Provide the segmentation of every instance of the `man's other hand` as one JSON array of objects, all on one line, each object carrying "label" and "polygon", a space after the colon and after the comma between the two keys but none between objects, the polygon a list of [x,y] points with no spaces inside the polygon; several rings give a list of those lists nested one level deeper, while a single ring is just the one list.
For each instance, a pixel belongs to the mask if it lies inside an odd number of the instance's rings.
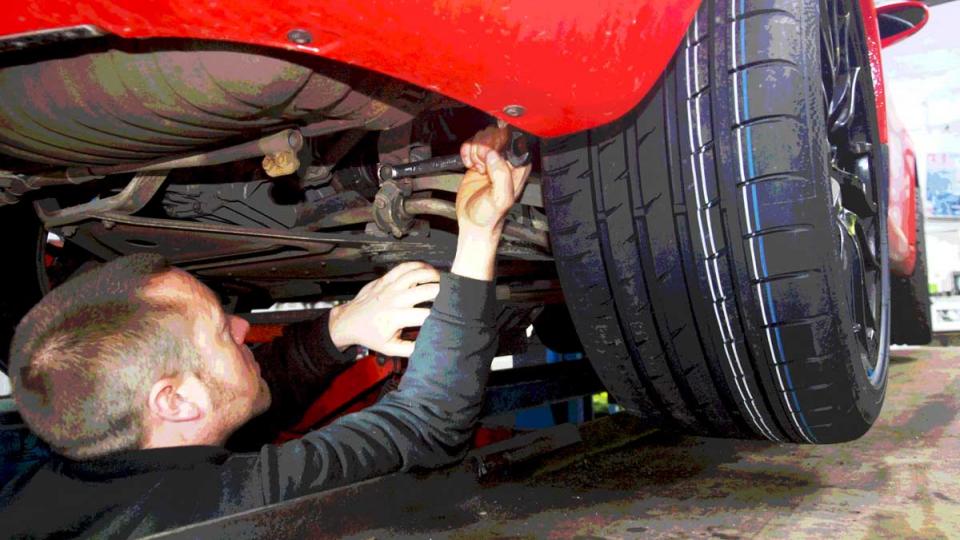
[{"label": "man's other hand", "polygon": [[400,335],[404,328],[420,327],[430,313],[429,309],[414,306],[435,299],[439,291],[439,273],[435,268],[423,262],[406,262],[395,267],[382,277],[365,285],[354,299],[331,310],[329,325],[331,338],[335,346],[342,350],[354,345],[359,345],[389,356],[409,357],[414,349],[414,341],[401,340]]}]

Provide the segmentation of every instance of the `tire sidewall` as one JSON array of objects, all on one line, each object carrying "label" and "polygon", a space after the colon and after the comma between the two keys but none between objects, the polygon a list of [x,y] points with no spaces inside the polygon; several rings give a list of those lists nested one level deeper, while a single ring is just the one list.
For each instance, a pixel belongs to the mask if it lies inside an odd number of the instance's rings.
[{"label": "tire sidewall", "polygon": [[[878,417],[885,395],[888,368],[889,342],[889,275],[887,221],[888,154],[885,145],[880,145],[877,110],[871,69],[862,69],[860,90],[869,90],[860,93],[867,109],[866,115],[874,120],[870,124],[870,136],[875,148],[870,163],[879,198],[879,208],[876,218],[879,231],[879,258],[881,262],[880,331],[876,368],[882,370],[877,386],[872,383],[860,359],[854,356],[854,351],[859,351],[861,347],[852,329],[853,323],[846,308],[855,300],[850,296],[849,280],[840,263],[841,246],[839,234],[829,234],[831,251],[835,255],[827,262],[825,276],[834,301],[833,309],[839,323],[837,330],[849,353],[846,359],[847,375],[847,383],[858,415],[845,418],[848,425],[842,430],[846,436],[859,436],[866,432]],[[826,130],[826,113],[823,102],[816,93],[807,92],[807,105],[819,121],[812,122],[811,144],[820,165],[823,178],[827,180],[819,186],[825,191],[820,200],[825,201],[827,214],[834,220],[830,197],[829,162],[830,150]],[[864,60],[868,59],[863,19],[858,1],[848,0],[854,17],[857,40],[864,49],[861,53]],[[822,70],[818,45],[813,62],[817,69],[808,71],[807,76],[820,74]],[[819,31],[819,2],[811,2],[817,14],[813,27]],[[808,82],[816,89],[821,82],[817,79]]]}]

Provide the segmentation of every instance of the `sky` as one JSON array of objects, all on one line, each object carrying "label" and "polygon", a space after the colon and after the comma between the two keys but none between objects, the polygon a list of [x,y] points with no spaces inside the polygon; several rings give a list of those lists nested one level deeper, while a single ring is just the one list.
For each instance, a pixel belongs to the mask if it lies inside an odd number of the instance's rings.
[{"label": "sky", "polygon": [[932,7],[929,23],[915,35],[884,50],[883,61],[888,97],[895,107],[901,119],[913,136],[922,140],[928,151],[949,151],[960,152],[960,0]]}]

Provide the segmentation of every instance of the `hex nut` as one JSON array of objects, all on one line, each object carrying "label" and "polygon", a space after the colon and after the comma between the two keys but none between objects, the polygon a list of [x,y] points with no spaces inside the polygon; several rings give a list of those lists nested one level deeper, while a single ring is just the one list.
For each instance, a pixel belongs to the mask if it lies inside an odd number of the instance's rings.
[{"label": "hex nut", "polygon": [[503,112],[508,116],[516,118],[524,115],[526,111],[524,107],[520,105],[515,104],[504,107]]},{"label": "hex nut", "polygon": [[312,42],[312,35],[307,30],[301,29],[293,29],[288,32],[287,37],[289,41],[295,44],[302,45],[306,45]]}]

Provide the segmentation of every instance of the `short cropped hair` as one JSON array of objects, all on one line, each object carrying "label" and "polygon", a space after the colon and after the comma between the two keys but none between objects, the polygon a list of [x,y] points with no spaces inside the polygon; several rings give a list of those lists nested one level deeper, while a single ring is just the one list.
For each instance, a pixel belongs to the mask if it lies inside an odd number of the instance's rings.
[{"label": "short cropped hair", "polygon": [[179,331],[174,325],[188,321],[184,305],[150,298],[144,294],[151,280],[171,270],[164,257],[151,254],[137,254],[116,259],[70,280],[53,290],[28,312],[17,327],[11,344],[9,373],[17,406],[27,425],[56,451],[67,457],[78,460],[89,459],[120,451],[141,448],[144,441],[144,421],[150,387],[160,378],[198,369],[200,364],[199,354],[188,331]]}]

